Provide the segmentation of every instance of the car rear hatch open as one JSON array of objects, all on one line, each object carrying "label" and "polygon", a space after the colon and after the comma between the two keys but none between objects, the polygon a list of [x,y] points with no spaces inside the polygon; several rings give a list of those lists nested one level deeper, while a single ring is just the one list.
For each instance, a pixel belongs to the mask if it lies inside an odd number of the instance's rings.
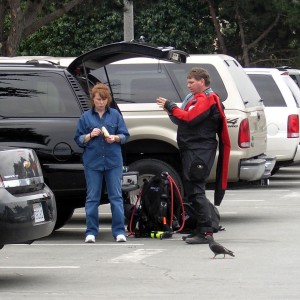
[{"label": "car rear hatch open", "polygon": [[[106,73],[106,65],[126,59],[138,57],[144,57],[177,63],[186,63],[187,58],[189,55],[181,50],[177,50],[171,47],[157,47],[146,45],[145,43],[129,42],[120,42],[118,43],[108,44],[90,51],[78,57],[72,61],[66,69],[69,72],[78,80],[86,94],[89,95],[89,90],[95,83],[100,81],[99,79],[94,77],[91,73],[93,71],[104,67]],[[121,112],[114,100],[110,106],[118,109],[121,114]],[[83,109],[90,109],[88,107]]]},{"label": "car rear hatch open", "polygon": [[80,72],[84,71],[85,75],[91,71],[102,67],[108,64],[118,61],[130,58],[139,57],[147,57],[152,58],[179,63],[185,63],[188,54],[182,51],[169,47],[165,48],[161,47],[155,47],[147,45],[142,43],[130,42],[120,42],[118,43],[108,44],[90,51],[78,57],[68,66],[67,70],[74,75],[76,75]]}]

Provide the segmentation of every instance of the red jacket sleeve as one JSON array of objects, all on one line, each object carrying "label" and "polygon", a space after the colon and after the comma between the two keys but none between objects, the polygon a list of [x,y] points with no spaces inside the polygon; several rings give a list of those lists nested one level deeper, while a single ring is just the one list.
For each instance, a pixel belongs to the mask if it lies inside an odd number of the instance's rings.
[{"label": "red jacket sleeve", "polygon": [[172,115],[178,119],[186,122],[195,124],[201,122],[201,121],[209,116],[209,112],[210,108],[215,102],[213,98],[211,97],[207,98],[205,94],[201,93],[200,94],[196,94],[193,99],[191,99],[187,105],[184,110],[180,109],[179,107],[175,107],[172,111]]}]

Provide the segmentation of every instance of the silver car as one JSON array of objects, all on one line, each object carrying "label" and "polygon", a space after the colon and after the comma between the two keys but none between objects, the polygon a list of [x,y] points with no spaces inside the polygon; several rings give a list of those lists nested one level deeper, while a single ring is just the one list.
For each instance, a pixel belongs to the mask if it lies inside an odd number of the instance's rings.
[{"label": "silver car", "polygon": [[[267,143],[266,118],[263,104],[260,96],[249,78],[241,66],[234,58],[224,55],[189,55],[185,64],[178,64],[160,61],[155,59],[141,58],[128,59],[109,64],[104,67],[91,71],[91,75],[99,81],[108,83],[111,87],[114,97],[124,117],[130,133],[130,139],[126,146],[126,157],[130,169],[139,171],[140,182],[163,171],[167,171],[175,178],[177,183],[180,181],[181,168],[179,154],[177,146],[176,135],[177,128],[169,119],[167,115],[156,105],[155,100],[159,95],[180,103],[189,92],[186,85],[186,77],[189,70],[193,67],[198,66],[207,69],[212,79],[211,85],[213,89],[220,97],[224,105],[231,142],[231,150],[228,180],[230,182],[248,181],[249,182],[265,180],[270,176],[275,163],[275,158],[266,155]],[[216,174],[216,162],[209,178],[210,182],[214,182]]]}]

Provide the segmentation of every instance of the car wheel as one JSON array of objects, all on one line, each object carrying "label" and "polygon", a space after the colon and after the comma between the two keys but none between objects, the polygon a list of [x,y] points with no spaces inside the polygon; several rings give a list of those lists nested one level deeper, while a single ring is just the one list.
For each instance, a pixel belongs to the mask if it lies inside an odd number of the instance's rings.
[{"label": "car wheel", "polygon": [[129,165],[129,171],[139,171],[138,184],[140,189],[133,191],[129,192],[130,203],[134,205],[139,194],[144,182],[149,180],[153,176],[159,175],[163,172],[167,172],[174,180],[180,191],[183,195],[183,184],[181,179],[177,171],[173,167],[166,163],[160,160],[156,159],[143,159],[136,161]]},{"label": "car wheel", "polygon": [[57,205],[57,220],[54,229],[55,230],[59,229],[65,225],[71,218],[74,212],[74,208],[64,207]]}]

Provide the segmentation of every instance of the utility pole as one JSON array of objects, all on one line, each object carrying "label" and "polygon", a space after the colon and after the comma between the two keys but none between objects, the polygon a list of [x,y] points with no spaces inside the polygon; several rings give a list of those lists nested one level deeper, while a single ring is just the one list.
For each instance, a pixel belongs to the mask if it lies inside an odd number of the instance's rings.
[{"label": "utility pole", "polygon": [[134,32],[133,13],[133,0],[124,0],[124,11],[123,15],[124,21],[123,19],[124,27],[124,41],[130,41],[134,39]]}]

